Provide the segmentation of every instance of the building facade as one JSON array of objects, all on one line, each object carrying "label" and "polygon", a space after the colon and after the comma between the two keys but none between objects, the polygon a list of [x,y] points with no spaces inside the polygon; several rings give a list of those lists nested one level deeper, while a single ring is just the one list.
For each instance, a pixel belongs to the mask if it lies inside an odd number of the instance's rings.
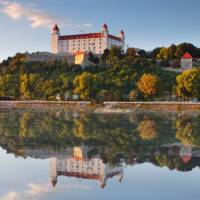
[{"label": "building facade", "polygon": [[191,56],[192,55],[187,52],[182,56],[181,61],[181,68],[184,70],[191,69],[193,66],[193,57]]},{"label": "building facade", "polygon": [[91,52],[95,54],[100,55],[104,52],[105,49],[109,49],[113,46],[117,46],[122,48],[123,51],[125,47],[125,35],[123,29],[119,34],[119,36],[115,36],[110,34],[109,33],[108,25],[104,24],[100,32],[83,34],[71,35],[61,35],[60,32],[58,25],[55,25],[52,30],[51,39],[51,49],[52,53],[56,53],[55,54],[64,52],[72,54],[74,54],[78,52]]}]

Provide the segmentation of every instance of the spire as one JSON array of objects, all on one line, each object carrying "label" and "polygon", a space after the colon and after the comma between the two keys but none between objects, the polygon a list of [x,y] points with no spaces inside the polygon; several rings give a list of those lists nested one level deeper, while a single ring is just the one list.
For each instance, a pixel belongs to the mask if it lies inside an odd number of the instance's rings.
[{"label": "spire", "polygon": [[55,24],[53,28],[53,31],[59,31],[59,28],[57,24]]},{"label": "spire", "polygon": [[103,26],[104,29],[108,29],[107,24],[105,22]]},{"label": "spire", "polygon": [[57,183],[57,180],[53,180],[51,181],[52,187],[55,187]]},{"label": "spire", "polygon": [[105,37],[106,36],[109,34],[108,27],[106,23],[104,23],[104,25],[102,27],[102,33]]},{"label": "spire", "polygon": [[120,33],[123,35],[124,35],[124,31],[122,29]]},{"label": "spire", "polygon": [[123,39],[125,38],[125,34],[123,30],[121,30],[119,36],[122,40]]}]

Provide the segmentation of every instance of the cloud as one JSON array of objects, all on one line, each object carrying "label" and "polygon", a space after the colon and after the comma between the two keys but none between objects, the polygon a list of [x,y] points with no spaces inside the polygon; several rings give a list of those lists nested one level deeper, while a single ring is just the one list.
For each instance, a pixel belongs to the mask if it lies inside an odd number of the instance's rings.
[{"label": "cloud", "polygon": [[62,26],[73,27],[90,27],[93,25],[89,23],[78,24],[74,23],[71,19],[65,19],[55,16],[53,16],[46,12],[37,8],[34,4],[26,4],[26,5],[16,2],[12,2],[8,0],[0,0],[0,3],[2,6],[1,12],[3,13],[12,19],[17,21],[25,19],[26,20],[27,20],[32,28],[45,27],[52,27],[53,24],[58,24]]},{"label": "cloud", "polygon": [[4,196],[5,197],[0,198],[0,200],[20,200],[20,195],[18,193],[14,192],[10,192],[8,193]]},{"label": "cloud", "polygon": [[41,196],[46,195],[53,193],[57,193],[74,191],[81,190],[87,190],[91,188],[90,186],[85,185],[85,186],[78,184],[67,184],[63,186],[59,187],[55,189],[53,188],[48,184],[36,184],[30,183],[32,184],[28,184],[25,191],[20,193],[21,192],[15,192],[13,191],[6,194],[2,197],[0,197],[0,200],[35,200],[41,197]]}]

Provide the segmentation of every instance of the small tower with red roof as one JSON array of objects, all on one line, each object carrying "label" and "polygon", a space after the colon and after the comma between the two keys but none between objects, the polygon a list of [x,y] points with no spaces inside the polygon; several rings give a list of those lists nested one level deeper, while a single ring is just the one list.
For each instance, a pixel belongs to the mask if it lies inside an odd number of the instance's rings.
[{"label": "small tower with red roof", "polygon": [[186,70],[187,69],[191,69],[193,66],[193,58],[191,54],[187,52],[182,56],[181,61],[181,68]]}]

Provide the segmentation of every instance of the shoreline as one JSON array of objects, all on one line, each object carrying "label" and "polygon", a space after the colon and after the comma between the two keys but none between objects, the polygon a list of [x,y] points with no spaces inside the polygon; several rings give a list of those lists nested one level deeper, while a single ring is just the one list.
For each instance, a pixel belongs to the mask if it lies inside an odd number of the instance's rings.
[{"label": "shoreline", "polygon": [[50,110],[61,109],[75,111],[89,111],[99,113],[131,113],[137,111],[167,112],[200,112],[200,102],[198,103],[182,102],[106,102],[99,104],[95,104],[88,101],[59,101],[61,102],[55,101],[0,101],[0,110],[24,110],[22,109],[35,110],[39,109],[42,110]]}]

